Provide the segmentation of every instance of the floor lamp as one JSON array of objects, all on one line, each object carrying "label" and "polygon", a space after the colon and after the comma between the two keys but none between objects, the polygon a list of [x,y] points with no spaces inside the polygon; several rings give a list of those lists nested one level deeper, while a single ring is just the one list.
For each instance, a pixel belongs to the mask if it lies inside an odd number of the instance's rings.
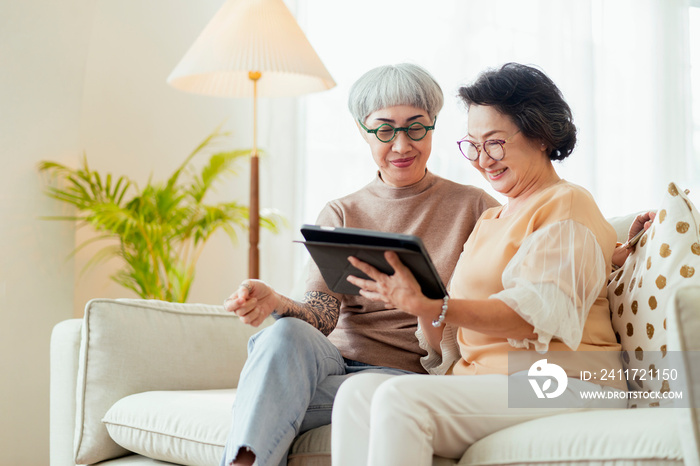
[{"label": "floor lamp", "polygon": [[226,0],[169,76],[167,82],[177,89],[212,96],[253,98],[253,147],[250,160],[250,171],[249,278],[259,278],[259,162],[257,144],[257,100],[259,96],[268,97],[294,96],[329,89],[335,86],[335,82],[315,52],[289,10],[281,0]]}]

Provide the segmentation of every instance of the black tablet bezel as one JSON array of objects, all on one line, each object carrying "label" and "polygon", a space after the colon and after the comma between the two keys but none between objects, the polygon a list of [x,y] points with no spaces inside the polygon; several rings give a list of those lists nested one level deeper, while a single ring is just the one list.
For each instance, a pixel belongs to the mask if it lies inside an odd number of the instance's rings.
[{"label": "black tablet bezel", "polygon": [[393,270],[384,257],[384,252],[390,250],[396,252],[400,259],[412,272],[420,284],[423,292],[428,298],[441,299],[448,293],[421,239],[418,236],[355,228],[329,227],[308,224],[302,226],[301,232],[305,239],[304,244],[318,267],[330,290],[342,294],[359,294],[359,288],[347,281],[347,275],[354,275],[363,278],[370,278],[348,262],[347,257],[352,255],[368,263],[384,273],[392,274]]}]

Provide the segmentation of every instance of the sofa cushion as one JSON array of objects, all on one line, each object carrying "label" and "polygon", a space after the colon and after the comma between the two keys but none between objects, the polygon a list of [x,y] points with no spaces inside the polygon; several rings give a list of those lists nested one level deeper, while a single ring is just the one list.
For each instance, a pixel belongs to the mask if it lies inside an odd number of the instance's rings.
[{"label": "sofa cushion", "polygon": [[90,464],[124,455],[129,453],[111,439],[102,419],[113,404],[128,395],[153,390],[188,390],[232,388],[237,385],[239,375],[246,358],[246,348],[249,337],[259,330],[242,324],[236,316],[226,313],[221,306],[198,304],[176,304],[150,300],[123,300],[97,299],[87,303],[83,324],[78,369],[74,447],[76,464]]},{"label": "sofa cushion", "polygon": [[154,391],[141,393],[125,397],[113,405],[106,414],[103,420],[112,439],[127,450],[155,459],[184,465],[201,466],[218,464],[222,456],[231,421],[231,409],[235,396],[235,389],[223,390],[173,391]]},{"label": "sofa cushion", "polygon": [[[235,389],[227,390],[184,391],[153,391],[131,395],[120,400],[108,411],[103,420],[112,439],[123,448],[150,458],[186,465],[214,465],[220,462],[231,423],[231,408],[235,399]],[[330,454],[331,426],[327,425],[304,433],[296,439],[290,450],[288,460],[289,466],[331,466]]]},{"label": "sofa cushion", "polygon": [[[653,225],[643,236],[620,270],[614,273],[608,287],[608,298],[610,302],[613,326],[622,346],[625,367],[631,370],[630,374],[648,374],[650,370],[663,370],[667,365],[670,370],[674,364],[667,357],[666,312],[673,293],[681,287],[700,283],[700,216],[690,200],[675,184],[671,183],[662,201]],[[645,377],[645,380],[627,379],[631,390],[651,392],[667,392],[673,389],[674,380],[665,380],[661,377]],[[630,399],[630,407],[649,407],[671,404],[672,400],[649,398],[644,400]]]},{"label": "sofa cushion", "polygon": [[675,409],[643,410],[601,410],[577,412],[540,418],[507,428],[490,435],[473,444],[464,455],[458,465],[574,465],[578,466],[593,465],[633,465],[652,464],[656,466],[683,465],[683,457],[676,427]]},{"label": "sofa cushion", "polygon": [[[331,466],[331,425],[326,425],[306,432],[295,439],[288,456],[288,466]],[[434,456],[432,466],[453,466],[457,464],[455,460]]]},{"label": "sofa cushion", "polygon": [[326,425],[306,432],[298,437],[290,450],[288,457],[288,466],[331,466],[331,425]]}]

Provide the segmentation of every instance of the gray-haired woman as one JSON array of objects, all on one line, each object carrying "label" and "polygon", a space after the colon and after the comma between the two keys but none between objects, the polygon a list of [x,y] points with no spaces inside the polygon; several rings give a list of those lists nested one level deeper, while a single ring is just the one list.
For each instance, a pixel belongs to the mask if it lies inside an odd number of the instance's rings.
[{"label": "gray-haired woman", "polygon": [[[341,383],[352,375],[362,371],[390,374],[426,373],[419,360],[427,353],[420,348],[416,337],[417,319],[401,310],[354,295],[340,295],[329,290],[316,267],[311,264],[304,301],[297,302],[276,292],[260,280],[245,280],[225,302],[225,309],[238,315],[244,323],[257,326],[272,313],[282,318],[252,337],[249,343],[249,356],[239,382],[231,427],[222,465],[252,464],[267,465],[286,464],[287,451],[296,435],[330,422],[334,397]],[[482,212],[499,204],[482,190],[448,181],[428,172],[426,165],[431,154],[432,134],[443,100],[442,90],[431,75],[415,64],[377,67],[362,76],[350,89],[349,108],[378,168],[375,179],[359,191],[328,203],[318,216],[318,225],[361,228],[411,234],[421,237],[443,280],[447,282],[466,240]]]}]

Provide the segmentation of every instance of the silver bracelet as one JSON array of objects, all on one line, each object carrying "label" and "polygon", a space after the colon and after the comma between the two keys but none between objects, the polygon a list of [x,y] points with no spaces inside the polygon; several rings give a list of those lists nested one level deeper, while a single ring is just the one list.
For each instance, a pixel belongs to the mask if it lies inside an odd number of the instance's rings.
[{"label": "silver bracelet", "polygon": [[449,295],[445,295],[443,299],[443,302],[440,315],[439,314],[438,318],[432,321],[432,326],[437,328],[443,325],[448,307],[448,302],[450,298]]}]

